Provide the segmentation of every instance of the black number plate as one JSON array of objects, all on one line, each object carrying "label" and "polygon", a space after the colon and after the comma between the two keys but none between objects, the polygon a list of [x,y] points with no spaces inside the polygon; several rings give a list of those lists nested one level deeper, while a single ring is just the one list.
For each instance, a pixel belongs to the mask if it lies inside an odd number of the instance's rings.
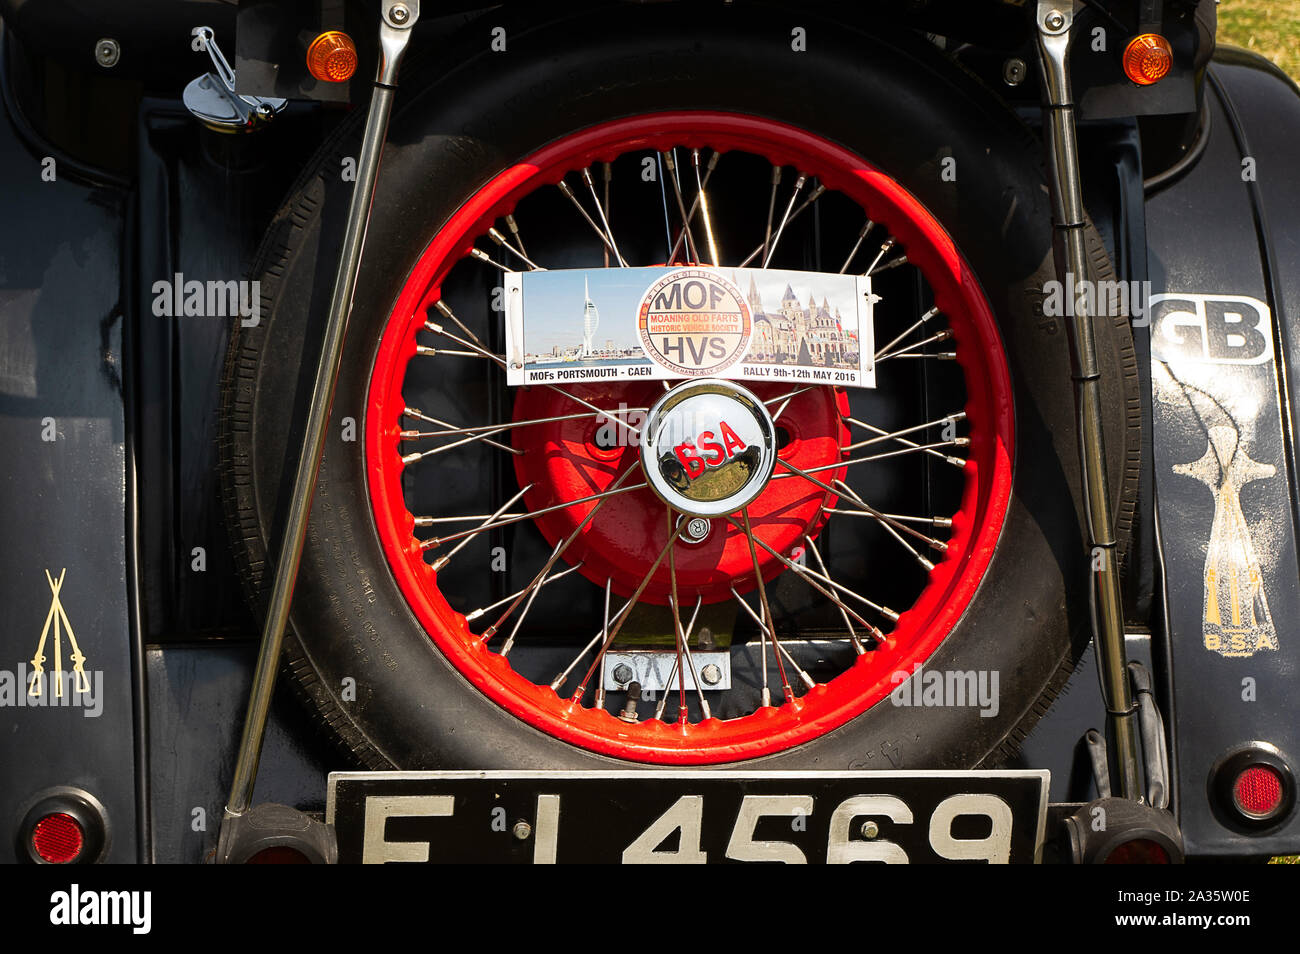
[{"label": "black number plate", "polygon": [[526,863],[889,862],[1029,863],[1039,860],[1045,823],[1049,772],[1042,770],[938,772],[753,773],[706,771],[657,770],[631,773],[573,772],[373,772],[330,774],[326,819],[337,827],[340,862]]}]

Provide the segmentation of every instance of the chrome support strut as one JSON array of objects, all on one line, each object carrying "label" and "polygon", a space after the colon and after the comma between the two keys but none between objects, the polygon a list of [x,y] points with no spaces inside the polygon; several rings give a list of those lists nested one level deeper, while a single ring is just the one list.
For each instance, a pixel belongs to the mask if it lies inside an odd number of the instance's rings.
[{"label": "chrome support strut", "polygon": [[383,0],[379,33],[379,64],[372,94],[318,363],[284,531],[283,542],[276,568],[231,788],[222,823],[216,860],[228,860],[236,822],[249,811],[294,587],[303,547],[329,420],[376,181],[394,95],[398,70],[419,12],[419,0]]},{"label": "chrome support strut", "polygon": [[[1091,550],[1092,622],[1103,700],[1106,707],[1110,781],[1112,790],[1120,797],[1143,800],[1138,740],[1138,716],[1128,680],[1123,606],[1103,429],[1100,371],[1096,353],[1094,317],[1086,312],[1082,301],[1074,302],[1073,317],[1067,318],[1074,385],[1084,502]],[[1044,121],[1056,231],[1064,262],[1058,260],[1058,268],[1075,279],[1066,288],[1091,278],[1086,246],[1085,220],[1068,55],[1074,12],[1079,0],[1038,0],[1036,23],[1045,94]]]}]

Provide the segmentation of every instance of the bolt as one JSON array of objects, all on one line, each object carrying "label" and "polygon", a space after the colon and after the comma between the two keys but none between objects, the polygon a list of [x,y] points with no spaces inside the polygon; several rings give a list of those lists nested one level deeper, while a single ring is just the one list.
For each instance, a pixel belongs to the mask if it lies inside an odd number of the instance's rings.
[{"label": "bolt", "polygon": [[1004,81],[1010,86],[1018,86],[1023,82],[1027,74],[1027,67],[1025,61],[1019,58],[1011,58],[1005,62],[1003,75]]},{"label": "bolt", "polygon": [[615,682],[621,685],[625,685],[633,679],[635,674],[630,666],[620,663],[613,668],[612,676]]},{"label": "bolt", "polygon": [[116,65],[120,58],[120,44],[113,38],[100,38],[95,45],[95,60],[101,67],[110,68]]},{"label": "bolt", "polygon": [[637,723],[639,719],[637,706],[641,690],[640,684],[634,681],[627,686],[627,699],[624,707],[617,717],[621,720],[630,723]]},{"label": "bolt", "polygon": [[1065,17],[1059,10],[1053,10],[1046,15],[1045,22],[1046,26],[1051,30],[1059,30],[1065,25]]},{"label": "bolt", "polygon": [[682,534],[680,538],[682,542],[691,545],[699,544],[705,540],[711,531],[711,523],[707,518],[697,517],[688,518],[683,517],[686,523]]},{"label": "bolt", "polygon": [[703,682],[708,685],[713,686],[719,684],[722,680],[722,670],[717,664],[709,663],[702,667],[700,674]]},{"label": "bolt", "polygon": [[512,831],[513,836],[518,840],[523,841],[528,839],[532,833],[531,825],[526,820],[517,820],[513,826]]},{"label": "bolt", "polygon": [[399,3],[393,5],[389,11],[389,16],[393,23],[400,25],[406,22],[410,15],[410,10],[403,4]]},{"label": "bolt", "polygon": [[875,839],[879,834],[879,825],[874,821],[869,820],[863,822],[860,828],[860,832],[863,838],[869,840]]}]

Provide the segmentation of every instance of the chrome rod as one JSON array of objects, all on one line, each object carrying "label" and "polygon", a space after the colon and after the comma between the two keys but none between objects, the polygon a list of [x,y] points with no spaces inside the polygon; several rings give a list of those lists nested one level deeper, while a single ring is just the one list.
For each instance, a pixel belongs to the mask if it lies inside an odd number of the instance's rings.
[{"label": "chrome rod", "polygon": [[[332,406],[375,187],[393,101],[398,70],[419,12],[419,0],[383,3],[379,34],[380,60],[364,131],[323,338],[315,374],[302,445],[298,450],[294,481],[270,594],[252,686],[221,831],[222,836],[234,828],[225,822],[243,815],[251,805],[269,709],[280,662],[283,639],[305,541],[310,511],[330,420]],[[230,846],[219,837],[218,861]],[[396,21],[392,12],[400,8]]]},{"label": "chrome rod", "polygon": [[[1143,795],[1139,749],[1139,720],[1128,677],[1118,550],[1113,524],[1102,409],[1102,381],[1091,314],[1077,312],[1066,320],[1069,333],[1069,350],[1078,421],[1078,448],[1083,480],[1083,494],[1090,548],[1089,567],[1100,565],[1089,581],[1093,594],[1093,632],[1107,720],[1112,790],[1120,797],[1137,800]],[[1085,280],[1092,275],[1086,247],[1086,226],[1069,64],[1069,51],[1076,0],[1038,0],[1036,22],[1045,96],[1044,115],[1051,191],[1058,235],[1058,272],[1064,279]]]}]

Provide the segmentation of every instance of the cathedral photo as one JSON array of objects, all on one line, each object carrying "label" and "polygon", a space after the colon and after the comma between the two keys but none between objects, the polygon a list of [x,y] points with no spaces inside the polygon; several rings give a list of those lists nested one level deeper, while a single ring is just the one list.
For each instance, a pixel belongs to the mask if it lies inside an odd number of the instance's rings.
[{"label": "cathedral photo", "polygon": [[791,285],[787,283],[778,310],[769,312],[764,306],[754,279],[751,274],[747,296],[753,319],[753,330],[746,362],[765,364],[791,364],[850,369],[858,368],[860,349],[855,318],[851,319],[847,329],[838,305],[833,309],[824,295],[820,306],[811,293],[806,305],[801,305]]}]

